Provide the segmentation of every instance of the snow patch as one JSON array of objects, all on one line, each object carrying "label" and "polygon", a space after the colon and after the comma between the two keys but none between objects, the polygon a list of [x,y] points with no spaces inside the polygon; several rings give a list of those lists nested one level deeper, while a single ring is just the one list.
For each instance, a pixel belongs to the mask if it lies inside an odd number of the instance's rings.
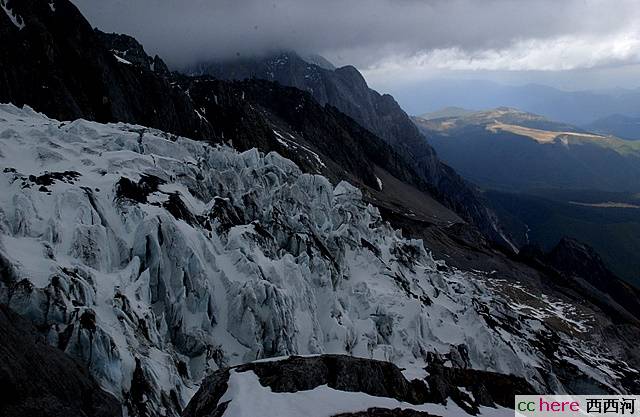
[{"label": "snow patch", "polygon": [[[293,141],[286,138],[279,132],[275,130],[272,130],[276,136],[276,140],[282,145],[286,148],[298,148],[302,149],[307,153],[311,155],[311,156],[320,167],[326,168],[325,164],[316,152],[313,151],[307,147],[299,143]],[[289,134],[288,135],[293,139],[293,135]]]},{"label": "snow patch", "polygon": [[118,54],[114,53],[113,55],[119,63],[125,64],[127,65],[131,65],[133,64],[129,61],[119,56]]},{"label": "snow patch", "polygon": [[378,186],[379,191],[382,191],[383,189],[383,184],[382,180],[378,177],[376,175],[376,179]]},{"label": "snow patch", "polygon": [[424,367],[410,366],[401,370],[402,373],[405,378],[410,381],[416,379],[422,380],[428,377],[429,374]]},{"label": "snow patch", "polygon": [[0,0],[0,5],[7,15],[13,24],[20,30],[21,30],[25,27],[25,23],[22,17],[15,13],[7,6],[8,0]]},{"label": "snow patch", "polygon": [[[200,112],[199,110],[194,108],[194,110],[197,115],[200,119],[201,120],[205,122],[208,122],[206,118],[203,114],[205,111],[203,107]],[[202,114],[201,112],[202,110]]]}]

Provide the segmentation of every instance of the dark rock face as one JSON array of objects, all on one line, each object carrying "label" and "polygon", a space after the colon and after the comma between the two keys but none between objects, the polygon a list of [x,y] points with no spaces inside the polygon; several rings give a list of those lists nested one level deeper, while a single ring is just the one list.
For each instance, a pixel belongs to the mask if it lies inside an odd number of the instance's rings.
[{"label": "dark rock face", "polygon": [[121,177],[115,187],[116,195],[116,199],[121,200],[126,199],[140,203],[146,203],[149,194],[158,191],[158,186],[166,182],[160,178],[150,175],[142,175],[139,181],[136,183],[125,177]]},{"label": "dark rock face", "polygon": [[161,58],[157,55],[153,58],[148,55],[141,44],[134,38],[125,34],[105,33],[97,29],[94,30],[107,49],[117,55],[121,58],[133,64],[163,76],[169,76],[170,72],[167,66]]},{"label": "dark rock face", "polygon": [[32,324],[4,305],[0,305],[0,389],[3,399],[0,403],[0,416],[7,417],[82,417],[89,416],[104,417],[121,416],[121,408],[117,399],[100,389],[97,383],[81,365],[56,348],[48,345]]},{"label": "dark rock face", "polygon": [[[3,47],[0,51],[0,102],[11,102],[17,105],[28,104],[36,110],[61,120],[82,118],[104,122],[120,121],[133,122],[197,138],[207,137],[211,127],[197,115],[188,96],[156,73],[164,71],[161,63],[156,72],[142,66],[121,63],[103,43],[105,36],[98,35],[75,7],[68,0],[56,0],[49,2],[34,0],[8,1],[7,6],[24,21],[24,27],[20,29],[12,23],[6,13],[0,13],[0,36],[3,40]],[[132,60],[145,60],[143,51],[133,47]]]},{"label": "dark rock face", "polygon": [[397,366],[389,362],[378,361],[341,355],[324,355],[317,357],[306,358],[302,357],[293,357],[277,362],[261,362],[242,365],[236,368],[237,372],[252,371],[259,377],[261,385],[268,386],[275,392],[294,392],[310,390],[321,385],[327,385],[331,388],[342,391],[361,392],[374,396],[387,397],[414,404],[418,404],[426,402],[430,399],[426,385],[421,381],[416,380],[411,382],[407,381]]},{"label": "dark rock face", "polygon": [[208,74],[220,79],[239,80],[255,78],[273,81],[286,86],[291,86],[310,93],[322,105],[329,104],[337,108],[377,135],[392,144],[414,141],[425,142],[423,138],[407,116],[390,95],[381,95],[369,88],[361,74],[352,65],[336,69],[329,69],[307,62],[292,51],[261,58],[250,58],[233,61],[202,64],[190,72]]},{"label": "dark rock face", "polygon": [[183,411],[183,417],[205,417],[221,416],[227,407],[227,403],[218,403],[228,388],[229,370],[226,369],[215,372],[204,380],[199,390]]},{"label": "dark rock face", "polygon": [[616,279],[615,275],[607,269],[600,257],[593,248],[574,239],[568,238],[563,238],[552,250],[546,257],[547,261],[552,265],[561,271],[570,274],[584,277],[590,282],[598,287],[605,287],[607,284]]},{"label": "dark rock face", "polygon": [[546,253],[535,247],[525,247],[520,257],[526,260],[536,262],[540,267],[545,268],[557,276],[561,284],[580,288],[580,290],[586,297],[599,304],[611,314],[624,322],[640,323],[640,289],[620,279],[607,268],[599,255],[589,246],[572,238],[563,238],[550,252]]},{"label": "dark rock face", "polygon": [[[207,77],[197,78],[181,77],[179,83],[185,91],[189,91],[191,96],[214,127],[214,140],[224,142],[231,137],[235,149],[244,150],[256,147],[264,151],[276,150],[310,172],[320,172],[334,181],[345,179],[353,180],[374,190],[379,188],[374,171],[375,165],[385,169],[401,181],[425,190],[429,187],[392,147],[332,106],[320,106],[307,92],[261,80],[250,80],[231,82],[221,81]],[[313,152],[319,157],[320,161],[314,157]]]},{"label": "dark rock face", "polygon": [[[450,397],[461,407],[471,413],[476,413],[480,405],[491,407],[497,405],[511,408],[514,394],[533,393],[533,388],[521,378],[467,369],[446,367],[434,362],[427,369],[429,373],[428,383],[417,379],[409,381],[405,378],[398,367],[391,363],[342,355],[323,355],[314,357],[291,357],[283,360],[251,363],[231,368],[238,372],[254,372],[258,377],[261,385],[269,388],[274,392],[294,392],[310,390],[322,385],[326,385],[338,391],[360,392],[375,396],[391,398],[412,404],[443,403]],[[183,417],[205,417],[221,415],[228,404],[219,402],[228,387],[229,369],[224,369],[214,373],[206,379],[183,413]],[[429,414],[408,410],[404,411],[373,408],[355,413],[340,414],[346,416],[429,416]],[[464,387],[474,394],[473,399],[458,387]]]},{"label": "dark rock face", "polygon": [[333,70],[306,62],[296,54],[288,52],[264,58],[244,59],[235,61],[201,64],[190,71],[194,73],[208,74],[221,79],[231,79],[240,80],[250,78],[257,78],[269,80],[310,92],[319,103],[333,106],[352,118],[359,124],[386,141],[415,171],[431,188],[432,193],[442,202],[466,220],[474,224],[490,239],[501,244],[506,244],[505,238],[500,232],[497,218],[482,195],[471,185],[467,183],[452,169],[437,158],[436,153],[408,116],[389,94],[381,95],[368,87],[365,80],[355,67],[347,66]]},{"label": "dark rock face", "polygon": [[523,395],[535,393],[531,385],[521,378],[491,372],[468,369],[447,367],[436,363],[431,363],[427,368],[429,375],[429,386],[435,398],[441,402],[450,397],[458,403],[470,402],[468,396],[457,387],[464,387],[473,394],[476,405],[491,407],[497,405],[509,408],[513,406],[514,395]]}]

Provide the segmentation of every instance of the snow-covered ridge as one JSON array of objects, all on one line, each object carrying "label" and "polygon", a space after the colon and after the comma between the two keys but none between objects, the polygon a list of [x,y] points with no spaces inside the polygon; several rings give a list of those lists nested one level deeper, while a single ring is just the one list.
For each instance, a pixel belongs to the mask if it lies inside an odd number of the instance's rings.
[{"label": "snow-covered ridge", "polygon": [[[4,270],[0,290],[0,301],[29,317],[47,333],[50,342],[85,362],[103,387],[128,403],[132,411],[141,406],[134,393],[144,392],[144,406],[162,416],[185,405],[208,370],[262,358],[294,354],[343,353],[392,361],[404,367],[422,367],[429,353],[436,353],[450,364],[524,376],[538,390],[566,391],[540,346],[553,335],[555,355],[611,389],[622,391],[621,374],[634,371],[579,336],[590,329],[590,317],[555,300],[532,295],[518,287],[490,280],[487,276],[453,270],[430,256],[421,241],[407,240],[383,222],[377,209],[363,202],[360,191],[344,181],[334,187],[322,176],[305,174],[293,163],[275,153],[239,152],[128,124],[101,124],[80,120],[63,124],[28,109],[0,104],[0,270]],[[148,384],[138,385],[141,375]]]}]

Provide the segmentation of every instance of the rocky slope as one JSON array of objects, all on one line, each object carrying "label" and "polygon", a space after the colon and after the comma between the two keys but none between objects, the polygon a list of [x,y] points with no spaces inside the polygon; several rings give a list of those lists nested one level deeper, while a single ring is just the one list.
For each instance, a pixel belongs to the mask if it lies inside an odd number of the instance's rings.
[{"label": "rocky slope", "polygon": [[212,146],[135,125],[103,125],[86,121],[58,122],[26,109],[3,104],[0,109],[1,132],[0,255],[3,270],[0,301],[33,321],[50,342],[86,364],[101,386],[116,395],[131,415],[176,415],[194,394],[205,372],[261,358],[295,354],[340,353],[387,360],[411,369],[424,367],[430,354],[441,357],[447,365],[523,376],[539,392],[628,392],[637,390],[638,375],[622,332],[596,305],[580,304],[559,293],[539,294],[525,283],[505,282],[486,274],[462,272],[435,261],[420,241],[404,239],[381,219],[378,210],[362,201],[361,191],[345,182],[333,186],[324,176],[303,174],[295,164],[277,155]]},{"label": "rocky slope", "polygon": [[257,78],[273,81],[311,93],[320,104],[329,104],[352,118],[359,124],[385,140],[400,154],[431,188],[432,193],[442,202],[466,220],[474,224],[491,240],[511,249],[511,244],[503,231],[495,214],[474,186],[466,182],[452,169],[440,161],[435,152],[407,115],[389,94],[382,95],[369,88],[365,80],[355,67],[349,66],[333,69],[311,64],[291,51],[264,57],[241,59],[222,62],[202,63],[186,71],[193,74],[207,74],[222,79],[230,79],[241,80],[249,78]]},{"label": "rocky slope", "polygon": [[134,38],[128,35],[112,33],[105,33],[96,28],[94,30],[100,40],[106,48],[117,56],[118,63],[127,63],[153,72],[162,76],[170,76],[170,70],[161,58],[157,55],[150,57],[146,52],[141,44]]},{"label": "rocky slope", "polygon": [[539,263],[542,268],[552,270],[555,274],[563,277],[568,281],[572,281],[578,286],[582,287],[585,296],[601,301],[603,307],[610,309],[610,314],[632,322],[640,320],[640,290],[632,285],[618,278],[606,267],[601,257],[596,253],[594,249],[585,244],[570,238],[563,238],[552,250],[545,254],[539,247],[532,246],[524,247],[519,256],[527,261]]},{"label": "rocky slope", "polygon": [[255,147],[264,152],[275,151],[292,160],[306,172],[322,174],[335,183],[346,179],[364,190],[364,198],[378,206],[441,226],[463,222],[460,218],[433,198],[430,187],[394,149],[382,140],[333,107],[320,105],[311,95],[300,90],[261,80],[250,80],[230,82],[217,80],[210,77],[177,77],[176,83],[193,99],[206,119],[214,126],[214,141],[231,144],[238,150],[247,150]]},{"label": "rocky slope", "polygon": [[3,47],[0,51],[0,102],[11,102],[19,105],[26,104],[53,117],[67,120],[81,118],[104,122],[117,121],[135,122],[198,138],[207,137],[210,127],[198,115],[188,97],[162,76],[160,60],[152,60],[159,63],[153,69],[135,64],[134,53],[126,56],[131,62],[108,49],[118,49],[125,40],[121,40],[120,45],[105,45],[100,33],[94,31],[74,5],[66,0],[3,0],[9,12],[0,12],[0,36],[3,40]]}]

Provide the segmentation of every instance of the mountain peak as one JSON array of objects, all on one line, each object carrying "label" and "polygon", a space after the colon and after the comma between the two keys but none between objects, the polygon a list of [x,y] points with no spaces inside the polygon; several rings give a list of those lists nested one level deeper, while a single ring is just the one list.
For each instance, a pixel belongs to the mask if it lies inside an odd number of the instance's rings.
[{"label": "mountain peak", "polygon": [[331,70],[335,70],[336,68],[333,63],[324,57],[318,54],[309,54],[302,57],[306,62],[316,65],[324,69]]},{"label": "mountain peak", "polygon": [[103,32],[98,29],[94,29],[99,38],[104,44],[117,58],[122,63],[129,63],[146,69],[164,76],[168,75],[170,72],[167,66],[161,58],[157,55],[153,58],[147,54],[142,45],[134,38],[128,35],[115,33],[107,33]]}]

